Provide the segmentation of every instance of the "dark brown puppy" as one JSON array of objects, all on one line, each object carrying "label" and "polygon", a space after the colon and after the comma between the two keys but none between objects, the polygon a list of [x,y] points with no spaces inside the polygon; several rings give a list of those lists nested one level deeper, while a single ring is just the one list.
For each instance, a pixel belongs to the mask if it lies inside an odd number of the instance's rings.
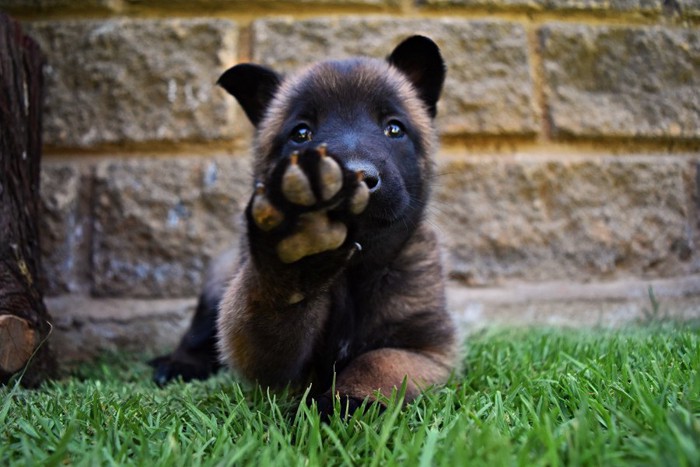
[{"label": "dark brown puppy", "polygon": [[163,383],[174,377],[202,378],[218,368],[217,357],[248,379],[272,387],[312,385],[312,392],[324,412],[332,411],[331,383],[337,372],[335,391],[353,409],[378,391],[386,395],[407,380],[407,400],[413,399],[423,387],[444,382],[453,368],[454,328],[445,307],[444,284],[436,238],[423,219],[431,182],[436,138],[433,121],[446,70],[437,46],[427,38],[414,36],[401,43],[385,61],[366,58],[319,62],[286,79],[264,67],[247,64],[235,66],[222,75],[219,84],[237,99],[256,128],[253,194],[246,211],[248,233],[237,258],[219,260],[200,301],[192,326],[174,354],[155,360],[157,382]]}]

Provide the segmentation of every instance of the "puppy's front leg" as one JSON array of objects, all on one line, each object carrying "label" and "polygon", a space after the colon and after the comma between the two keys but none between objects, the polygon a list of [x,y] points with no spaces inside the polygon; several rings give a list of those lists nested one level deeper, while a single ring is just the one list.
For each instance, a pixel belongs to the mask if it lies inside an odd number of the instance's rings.
[{"label": "puppy's front leg", "polygon": [[328,316],[329,302],[328,293],[319,293],[296,302],[298,292],[285,292],[285,287],[271,284],[271,278],[261,276],[249,259],[231,283],[222,302],[219,320],[219,343],[222,355],[233,369],[239,372],[247,379],[271,387],[282,387],[289,383],[304,381],[314,342]]},{"label": "puppy's front leg", "polygon": [[305,382],[309,371],[311,352],[326,321],[330,304],[328,292],[334,280],[346,267],[350,258],[358,248],[351,238],[351,224],[354,218],[364,210],[368,202],[369,191],[360,174],[345,168],[328,153],[323,145],[300,152],[295,152],[279,161],[264,181],[259,182],[247,209],[248,231],[247,254],[240,269],[226,292],[220,309],[219,324],[219,338],[222,355],[232,367],[249,379],[271,386]]}]

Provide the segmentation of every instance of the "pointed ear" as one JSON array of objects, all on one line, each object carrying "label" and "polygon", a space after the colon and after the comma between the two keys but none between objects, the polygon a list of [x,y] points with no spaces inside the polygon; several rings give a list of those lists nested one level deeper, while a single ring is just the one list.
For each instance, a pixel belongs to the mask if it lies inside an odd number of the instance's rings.
[{"label": "pointed ear", "polygon": [[404,73],[415,87],[420,97],[426,105],[430,114],[434,118],[437,112],[436,106],[444,83],[446,68],[438,47],[432,40],[426,37],[417,35],[408,38],[398,45],[387,59],[389,63]]},{"label": "pointed ear", "polygon": [[216,83],[222,87],[230,94],[235,97],[245,112],[252,124],[257,127],[263,117],[266,110],[281,81],[280,76],[272,70],[259,65],[249,64],[239,64],[225,71]]}]

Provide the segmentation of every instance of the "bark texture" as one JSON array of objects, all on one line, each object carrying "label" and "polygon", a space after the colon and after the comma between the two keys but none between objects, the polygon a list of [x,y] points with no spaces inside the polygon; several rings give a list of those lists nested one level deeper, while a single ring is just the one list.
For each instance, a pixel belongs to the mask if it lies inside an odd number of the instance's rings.
[{"label": "bark texture", "polygon": [[55,372],[55,361],[46,341],[52,327],[51,320],[43,300],[38,227],[39,191],[41,152],[41,121],[44,57],[37,44],[23,33],[18,23],[0,12],[0,383],[6,383],[12,375],[22,370],[31,362],[21,382],[26,386],[34,386]]}]

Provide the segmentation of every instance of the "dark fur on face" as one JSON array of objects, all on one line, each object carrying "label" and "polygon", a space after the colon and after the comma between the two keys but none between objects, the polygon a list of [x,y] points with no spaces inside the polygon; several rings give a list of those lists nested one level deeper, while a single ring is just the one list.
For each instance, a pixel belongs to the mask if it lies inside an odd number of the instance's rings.
[{"label": "dark fur on face", "polygon": [[[407,78],[388,63],[380,60],[362,59],[319,63],[284,81],[278,89],[258,127],[256,146],[255,177],[261,180],[276,162],[304,146],[290,141],[289,136],[298,124],[308,124],[314,138],[305,145],[327,144],[329,152],[338,156],[341,161],[352,168],[370,170],[381,175],[381,188],[375,191],[364,217],[358,220],[357,241],[365,248],[372,250],[372,257],[383,264],[385,259],[380,257],[385,248],[375,249],[377,235],[385,236],[398,230],[405,232],[420,223],[432,178],[432,161],[430,157],[435,146],[435,133],[425,107]],[[384,134],[385,126],[392,121],[399,121],[405,129],[405,137],[392,139]],[[399,240],[392,235],[391,244]]]},{"label": "dark fur on face", "polygon": [[[455,329],[445,309],[444,286],[436,238],[423,219],[432,177],[432,157],[437,143],[432,121],[446,71],[436,44],[417,35],[400,44],[386,61],[366,58],[319,62],[287,78],[258,65],[237,65],[222,75],[219,83],[237,99],[256,128],[254,175],[254,193],[246,212],[248,234],[237,262],[229,262],[232,278],[220,301],[218,317],[218,350],[223,361],[248,379],[273,387],[311,385],[321,410],[332,410],[330,386],[336,371],[336,392],[354,407],[378,391],[387,395],[406,378],[408,401],[427,385],[443,383],[451,370]],[[187,335],[174,355],[157,360],[156,379],[163,382],[177,375],[200,377],[199,373],[179,363],[203,349],[183,348]],[[195,322],[211,321],[212,312],[198,312],[188,335],[198,328]],[[208,339],[204,354],[218,352]]]}]

